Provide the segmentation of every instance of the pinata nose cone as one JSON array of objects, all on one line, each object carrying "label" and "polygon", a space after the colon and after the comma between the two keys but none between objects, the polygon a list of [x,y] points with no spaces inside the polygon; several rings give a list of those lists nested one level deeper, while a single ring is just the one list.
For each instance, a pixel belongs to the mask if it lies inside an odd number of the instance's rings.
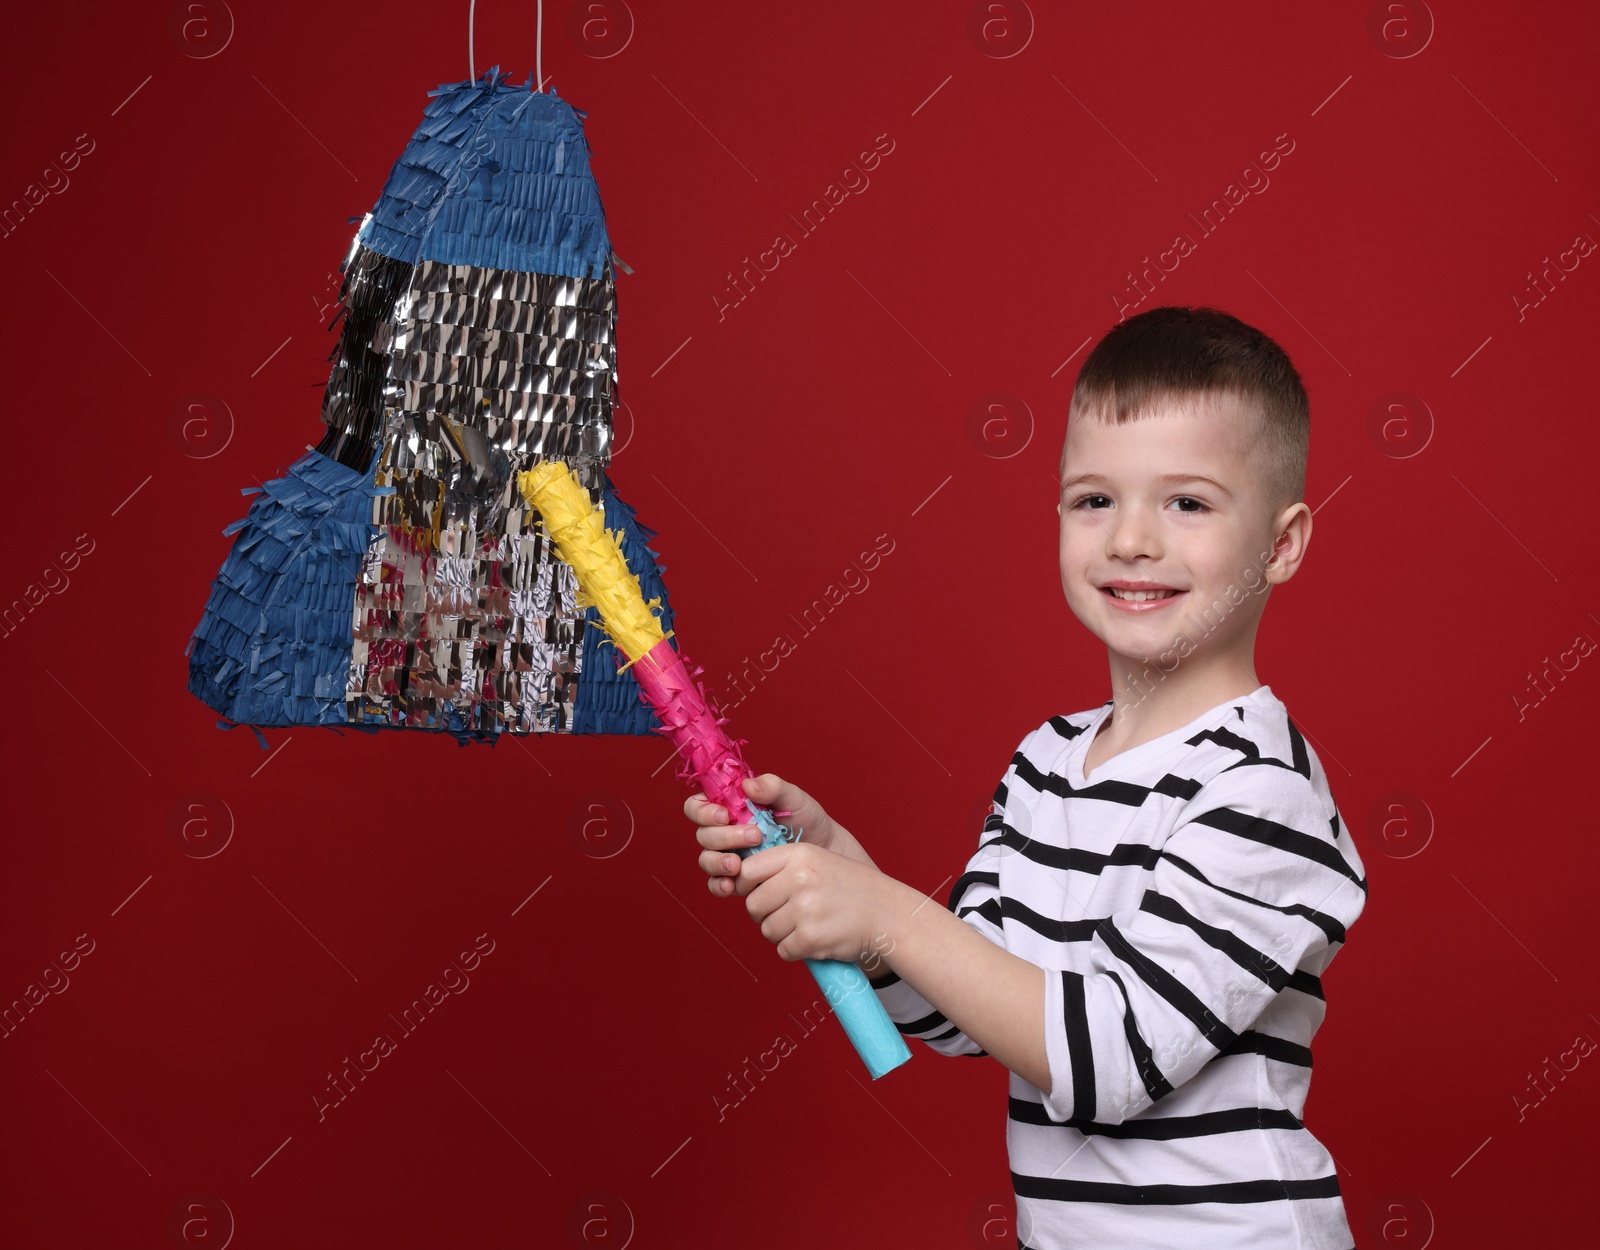
[{"label": "pinata nose cone", "polygon": [[580,112],[553,92],[541,93],[508,85],[496,65],[479,79],[439,85],[420,123],[392,169],[378,201],[362,228],[357,242],[387,256],[414,264],[423,260],[580,277],[600,277],[611,250]]},{"label": "pinata nose cone", "polygon": [[503,732],[651,733],[658,727],[633,675],[597,649],[607,641],[535,508],[519,495],[517,477],[544,460],[564,463],[617,536],[621,554],[668,631],[673,618],[648,530],[616,494],[608,476],[616,385],[614,260],[582,122],[586,115],[555,94],[509,85],[497,66],[478,79],[438,85],[341,264],[339,339],[321,409],[327,433],[281,477],[267,481],[244,517],[223,532],[235,537],[190,645],[190,690],[230,721],[246,724],[428,729],[466,741],[495,740]]}]

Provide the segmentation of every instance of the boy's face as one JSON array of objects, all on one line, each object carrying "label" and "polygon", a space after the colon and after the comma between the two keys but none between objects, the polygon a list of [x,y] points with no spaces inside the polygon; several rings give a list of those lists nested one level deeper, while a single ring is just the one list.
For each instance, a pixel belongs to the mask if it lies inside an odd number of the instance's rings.
[{"label": "boy's face", "polygon": [[[1066,436],[1060,512],[1060,570],[1066,599],[1077,618],[1130,666],[1153,662],[1166,669],[1191,655],[1240,658],[1249,667],[1256,626],[1270,585],[1291,576],[1303,546],[1303,538],[1265,570],[1286,516],[1267,498],[1260,460],[1254,450],[1258,417],[1229,396],[1165,400],[1151,415],[1121,424],[1073,417]],[[1114,589],[1125,584],[1151,590]]]}]

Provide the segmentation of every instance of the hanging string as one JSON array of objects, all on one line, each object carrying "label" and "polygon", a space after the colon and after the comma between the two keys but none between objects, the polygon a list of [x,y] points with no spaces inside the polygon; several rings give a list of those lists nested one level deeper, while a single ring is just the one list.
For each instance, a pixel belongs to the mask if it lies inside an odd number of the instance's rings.
[{"label": "hanging string", "polygon": [[[536,61],[537,91],[544,93],[544,77],[542,71],[542,0],[538,0],[536,23]],[[475,0],[469,0],[469,79],[475,81],[476,77],[475,66],[474,33],[475,17]]]}]

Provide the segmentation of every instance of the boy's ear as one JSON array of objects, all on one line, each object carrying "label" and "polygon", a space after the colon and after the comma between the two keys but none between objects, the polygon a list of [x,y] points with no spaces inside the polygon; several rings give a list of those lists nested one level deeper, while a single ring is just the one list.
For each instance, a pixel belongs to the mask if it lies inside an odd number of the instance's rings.
[{"label": "boy's ear", "polygon": [[1275,519],[1273,529],[1273,555],[1262,571],[1265,580],[1272,584],[1280,584],[1289,580],[1297,570],[1306,553],[1312,530],[1313,521],[1311,509],[1301,500],[1283,510]]}]

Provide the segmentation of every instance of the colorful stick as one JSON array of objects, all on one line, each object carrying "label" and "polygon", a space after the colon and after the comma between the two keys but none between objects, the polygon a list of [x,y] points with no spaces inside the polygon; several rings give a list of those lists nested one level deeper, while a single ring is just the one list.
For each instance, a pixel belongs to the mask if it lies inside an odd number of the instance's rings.
[{"label": "colorful stick", "polygon": [[[764,834],[760,846],[737,849],[741,857],[799,837],[778,824],[766,809],[747,803],[740,782],[754,773],[739,753],[740,740],[731,741],[720,727],[726,722],[708,704],[703,687],[692,679],[683,654],[670,645],[651,609],[659,600],[644,601],[637,577],[627,567],[621,551],[621,535],[605,529],[603,510],[593,506],[587,492],[561,460],[545,460],[517,477],[518,486],[530,505],[537,509],[560,557],[574,569],[578,584],[577,606],[598,608],[602,626],[633,669],[641,692],[680,755],[679,778],[702,787],[708,799],[725,807],[734,823],[754,823]],[[874,1080],[910,1058],[910,1051],[859,967],[855,963],[807,958],[807,964]]]}]

